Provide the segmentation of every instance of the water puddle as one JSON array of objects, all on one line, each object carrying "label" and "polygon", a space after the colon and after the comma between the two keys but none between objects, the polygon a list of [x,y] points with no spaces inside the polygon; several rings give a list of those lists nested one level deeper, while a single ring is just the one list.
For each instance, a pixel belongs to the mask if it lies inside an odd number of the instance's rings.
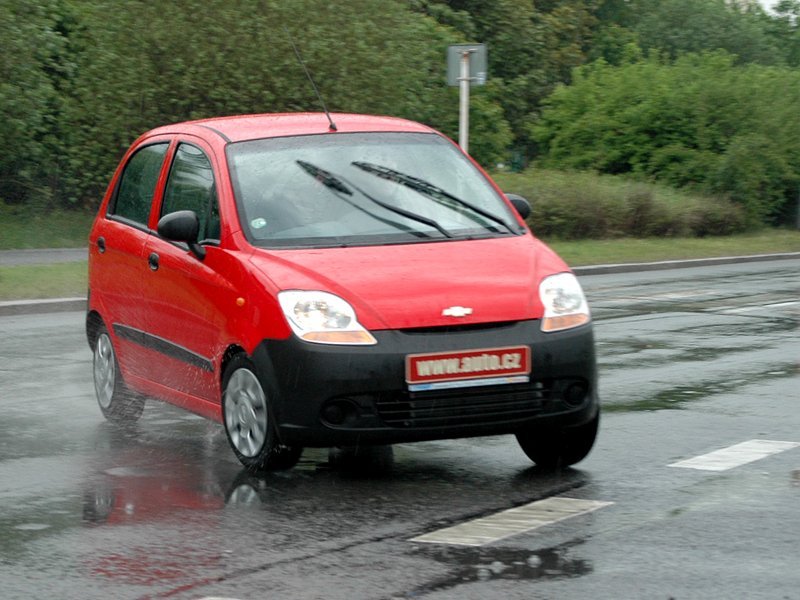
[{"label": "water puddle", "polygon": [[598,344],[600,357],[598,364],[602,371],[625,369],[630,369],[633,360],[637,368],[648,367],[671,364],[678,362],[702,362],[715,360],[733,354],[765,349],[771,346],[763,344],[759,345],[751,344],[726,347],[718,346],[708,346],[684,348],[656,342],[650,343],[645,346],[632,345],[625,342],[615,342],[610,345],[617,346],[617,350],[608,351],[605,345]]},{"label": "water puddle", "polygon": [[636,354],[648,351],[657,350],[673,350],[675,346],[662,341],[655,340],[633,339],[626,339],[624,340],[602,341],[597,341],[597,347],[600,354],[604,357],[609,357]]},{"label": "water puddle", "polygon": [[415,555],[423,555],[438,562],[453,567],[453,571],[448,576],[436,579],[410,593],[405,597],[414,597],[424,594],[452,589],[465,584],[498,580],[530,581],[578,577],[591,573],[593,569],[592,564],[587,560],[571,557],[569,547],[582,543],[582,541],[550,549],[528,550],[497,548],[420,547],[415,551]]},{"label": "water puddle", "polygon": [[734,391],[748,385],[761,382],[767,379],[790,377],[796,376],[800,371],[800,363],[786,363],[781,365],[776,365],[768,371],[755,373],[742,373],[735,379],[703,382],[693,385],[682,385],[667,389],[647,398],[624,403],[604,404],[603,408],[604,412],[619,412],[648,411],[666,409],[680,409],[687,403],[706,398],[712,395]]},{"label": "water puddle", "polygon": [[695,326],[675,330],[674,334],[690,334],[695,337],[738,336],[760,336],[771,333],[782,333],[796,331],[800,325],[795,319],[778,318],[764,319],[755,314],[756,320],[744,322],[719,323]]}]

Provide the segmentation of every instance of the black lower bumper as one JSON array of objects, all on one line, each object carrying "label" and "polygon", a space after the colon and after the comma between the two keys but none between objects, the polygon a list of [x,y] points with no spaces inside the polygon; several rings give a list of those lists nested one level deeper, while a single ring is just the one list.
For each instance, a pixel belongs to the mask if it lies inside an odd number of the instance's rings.
[{"label": "black lower bumper", "polygon": [[[286,340],[265,340],[254,352],[253,359],[268,396],[281,441],[285,444],[316,447],[392,443],[511,433],[530,426],[556,427],[581,424],[593,418],[599,409],[592,325],[555,333],[541,333],[538,320],[515,323],[456,329],[448,329],[372,332],[379,344],[367,347],[322,345],[304,342],[293,336]],[[532,350],[532,369],[529,382],[410,393],[405,380],[405,356],[410,354],[504,347],[527,344]]]}]

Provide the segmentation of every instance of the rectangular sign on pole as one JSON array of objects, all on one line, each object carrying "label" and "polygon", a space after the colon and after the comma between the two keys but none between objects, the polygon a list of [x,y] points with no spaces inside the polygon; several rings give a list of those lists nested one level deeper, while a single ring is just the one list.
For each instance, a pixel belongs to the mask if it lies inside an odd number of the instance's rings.
[{"label": "rectangular sign on pole", "polygon": [[461,62],[462,56],[465,51],[469,53],[469,83],[471,86],[478,85],[484,85],[487,78],[487,55],[486,44],[458,44],[448,46],[447,69],[447,83],[451,86],[459,86],[459,80],[461,76]]},{"label": "rectangular sign on pole", "polygon": [[473,85],[484,85],[486,80],[487,60],[486,48],[484,44],[460,44],[448,46],[448,85],[460,87],[459,99],[459,144],[464,152],[468,152],[469,110],[469,88]]}]

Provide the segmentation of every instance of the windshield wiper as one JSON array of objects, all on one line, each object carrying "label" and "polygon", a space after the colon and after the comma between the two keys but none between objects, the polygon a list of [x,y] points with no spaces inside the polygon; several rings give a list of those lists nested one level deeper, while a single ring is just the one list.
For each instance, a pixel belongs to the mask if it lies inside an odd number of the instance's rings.
[{"label": "windshield wiper", "polygon": [[297,160],[298,165],[324,185],[340,193],[352,196],[351,187],[357,191],[362,195],[374,203],[394,213],[427,225],[437,230],[443,235],[448,238],[454,238],[453,234],[447,230],[435,221],[429,218],[401,208],[393,206],[372,196],[350,182],[345,183],[344,179],[305,161]]},{"label": "windshield wiper", "polygon": [[[379,177],[403,185],[432,199],[440,202],[444,199],[461,206],[495,223],[500,225],[510,233],[517,233],[501,218],[473,204],[455,196],[427,181],[389,168],[384,166],[362,161],[352,161],[354,166]],[[472,218],[475,221],[486,227],[486,224]]]},{"label": "windshield wiper", "polygon": [[303,168],[308,173],[324,185],[338,192],[351,196],[352,192],[342,181],[327,171],[305,161],[297,160],[297,164]]}]

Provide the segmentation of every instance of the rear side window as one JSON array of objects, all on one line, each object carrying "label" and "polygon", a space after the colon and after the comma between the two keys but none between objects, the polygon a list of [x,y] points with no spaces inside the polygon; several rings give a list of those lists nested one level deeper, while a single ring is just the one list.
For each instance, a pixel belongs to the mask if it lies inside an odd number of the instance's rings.
[{"label": "rear side window", "polygon": [[147,146],[137,151],[128,162],[122,175],[113,209],[110,214],[118,216],[143,225],[147,225],[156,185],[169,143],[160,143]]},{"label": "rear side window", "polygon": [[199,222],[199,241],[218,240],[220,235],[220,220],[213,173],[210,161],[202,150],[189,144],[181,144],[176,152],[164,193],[161,216],[180,210],[191,210],[197,214]]}]

